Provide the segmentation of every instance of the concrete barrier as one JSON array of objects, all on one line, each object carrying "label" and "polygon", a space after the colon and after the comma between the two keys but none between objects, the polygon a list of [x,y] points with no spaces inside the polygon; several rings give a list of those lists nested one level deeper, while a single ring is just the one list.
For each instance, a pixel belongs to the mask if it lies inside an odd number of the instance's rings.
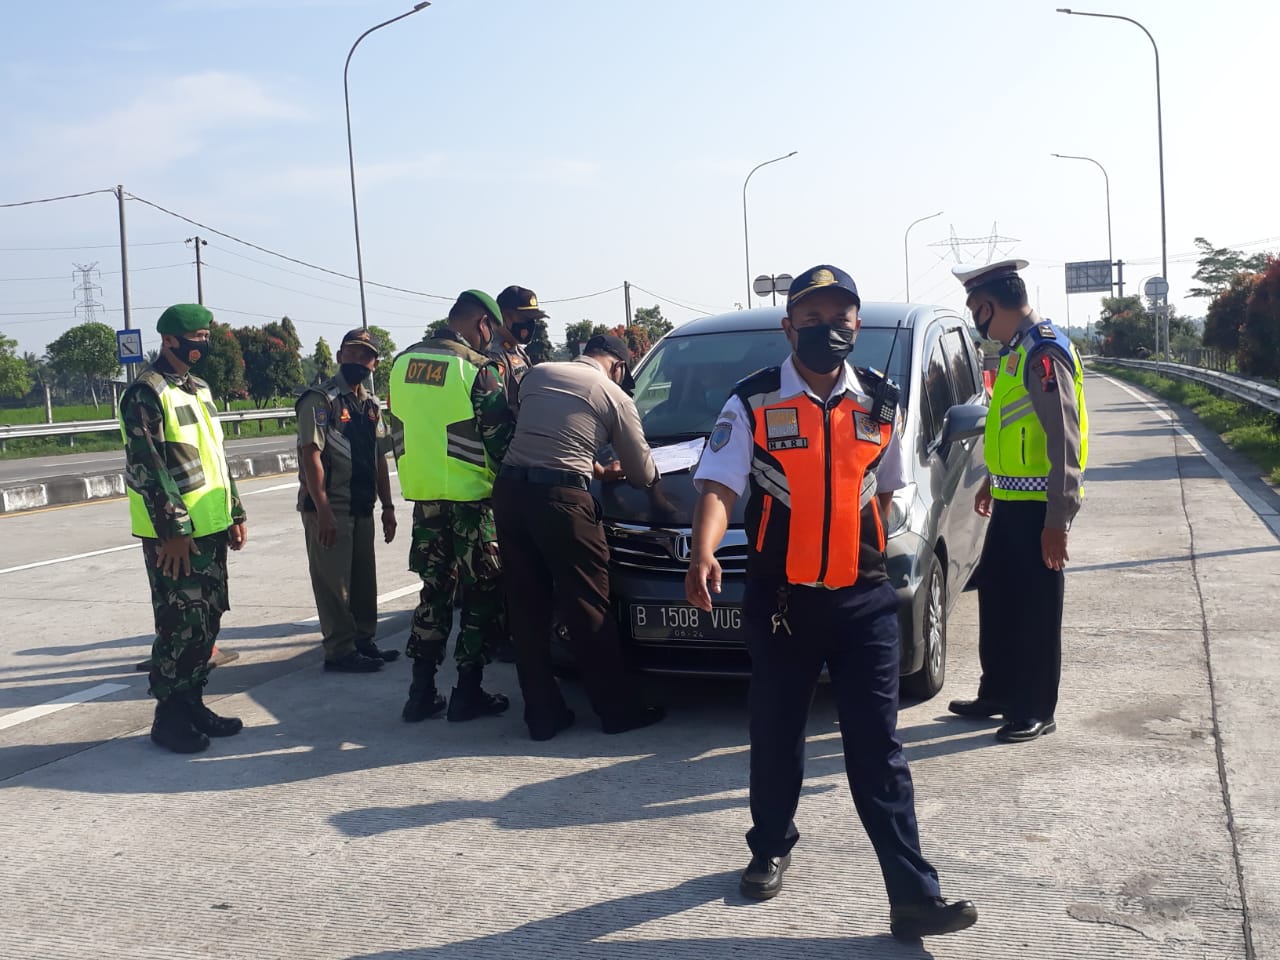
[{"label": "concrete barrier", "polygon": [[[36,483],[26,482],[0,488],[0,515],[47,507],[123,497],[127,493],[122,471],[79,477],[52,477]],[[297,456],[293,453],[228,458],[228,467],[232,476],[238,479],[285,474],[297,471]]]}]

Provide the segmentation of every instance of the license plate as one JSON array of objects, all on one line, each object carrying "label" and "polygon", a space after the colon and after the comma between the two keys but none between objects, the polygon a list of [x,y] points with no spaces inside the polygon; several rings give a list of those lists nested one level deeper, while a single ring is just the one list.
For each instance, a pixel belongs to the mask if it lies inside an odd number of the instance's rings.
[{"label": "license plate", "polygon": [[717,606],[709,613],[688,605],[637,605],[630,606],[632,636],[639,639],[730,640],[741,640],[742,613],[739,607]]}]

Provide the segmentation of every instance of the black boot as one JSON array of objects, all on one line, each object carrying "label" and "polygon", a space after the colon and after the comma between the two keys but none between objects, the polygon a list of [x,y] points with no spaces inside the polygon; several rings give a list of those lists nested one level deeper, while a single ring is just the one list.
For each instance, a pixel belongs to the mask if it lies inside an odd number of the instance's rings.
[{"label": "black boot", "polygon": [[184,695],[178,694],[157,702],[153,724],[150,735],[153,742],[173,752],[186,754],[200,752],[208,748],[210,742],[208,737],[194,727],[191,720],[189,707]]},{"label": "black boot", "polygon": [[397,660],[400,656],[400,651],[395,649],[382,649],[377,646],[373,638],[360,638],[355,641],[356,650],[367,658],[378,659],[388,663]]},{"label": "black boot", "polygon": [[203,703],[203,686],[194,688],[187,693],[188,714],[191,723],[196,730],[209,737],[228,737],[239,733],[243,727],[243,722],[238,718],[219,716]]},{"label": "black boot", "polygon": [[509,700],[504,695],[487,693],[481,687],[483,668],[478,666],[464,666],[459,668],[458,681],[452,692],[448,706],[447,719],[454,722],[465,721],[481,717],[499,715],[509,708]]},{"label": "black boot", "polygon": [[418,722],[437,715],[447,706],[446,700],[437,691],[435,685],[436,665],[429,660],[415,659],[413,663],[413,676],[408,698],[402,710],[402,719],[407,722]]}]

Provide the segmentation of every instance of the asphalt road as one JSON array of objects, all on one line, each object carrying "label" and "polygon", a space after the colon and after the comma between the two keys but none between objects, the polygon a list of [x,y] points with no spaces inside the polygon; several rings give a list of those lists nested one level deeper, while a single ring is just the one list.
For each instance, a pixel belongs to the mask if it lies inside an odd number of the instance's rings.
[{"label": "asphalt road", "polygon": [[[38,482],[56,477],[77,477],[122,471],[124,467],[123,450],[81,453],[70,450],[66,454],[0,461],[0,485],[8,485]],[[296,445],[294,437],[289,435],[250,439],[230,440],[226,444],[228,452],[233,455],[254,455],[292,452]]]},{"label": "asphalt road", "polygon": [[[1220,448],[1205,452],[1158,408],[1130,389],[1091,376],[1088,387],[1093,429],[1086,507],[1072,531],[1060,731],[1029,746],[996,746],[992,725],[959,720],[944,712],[947,697],[971,694],[977,678],[975,604],[967,594],[949,625],[948,686],[936,701],[903,704],[899,726],[913,770],[925,853],[940,870],[945,895],[975,898],[982,918],[973,931],[912,946],[888,940],[883,887],[844,786],[835,709],[820,689],[811,719],[806,790],[797,819],[802,835],[781,898],[750,905],[735,892],[745,853],[747,758],[742,684],[668,679],[656,686],[673,708],[663,725],[616,738],[601,735],[578,688],[569,688],[579,725],[544,745],[525,739],[512,667],[490,667],[486,683],[517,701],[509,716],[466,724],[403,724],[397,717],[410,675],[403,660],[370,677],[322,673],[292,480],[277,477],[245,481],[251,541],[231,562],[232,604],[220,643],[242,658],[214,672],[210,692],[220,711],[244,717],[247,730],[192,759],[162,753],[145,738],[151,707],[134,662],[147,656],[152,620],[139,550],[129,542],[121,500],[0,517],[0,887],[0,953],[13,957],[422,958],[596,957],[617,960],[736,958],[1280,958],[1280,737],[1280,663],[1273,609],[1280,573],[1274,498],[1234,479]],[[385,644],[403,643],[417,582],[406,569],[407,512],[399,539],[377,549]]]}]

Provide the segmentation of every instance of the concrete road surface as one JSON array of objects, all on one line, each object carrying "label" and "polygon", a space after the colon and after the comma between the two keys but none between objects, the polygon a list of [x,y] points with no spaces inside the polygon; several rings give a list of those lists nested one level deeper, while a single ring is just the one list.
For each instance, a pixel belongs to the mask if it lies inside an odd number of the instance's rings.
[{"label": "concrete road surface", "polygon": [[[78,453],[69,449],[65,454],[0,461],[0,486],[37,482],[57,477],[80,477],[121,471],[125,468],[123,450]],[[291,435],[227,440],[228,455],[248,456],[264,454],[291,453],[296,449],[295,436]]]},{"label": "concrete road surface", "polygon": [[[1274,611],[1280,565],[1273,498],[1224,479],[1222,454],[1207,453],[1158,406],[1126,387],[1092,376],[1087,387],[1094,425],[1086,506],[1071,535],[1062,704],[1057,734],[1025,746],[997,746],[991,725],[948,716],[946,699],[972,694],[976,682],[975,603],[966,595],[949,627],[948,685],[936,701],[903,704],[900,727],[915,778],[924,849],[940,870],[945,894],[977,900],[980,925],[959,935],[903,946],[888,938],[885,894],[844,784],[837,720],[827,691],[819,690],[810,725],[807,784],[797,819],[802,835],[781,897],[763,905],[742,900],[735,879],[745,862],[747,752],[742,684],[666,679],[656,689],[673,707],[665,724],[618,737],[602,736],[579,690],[568,690],[579,724],[547,744],[525,739],[513,668],[492,666],[487,683],[517,700],[509,716],[464,724],[398,720],[410,668],[402,661],[371,677],[322,673],[292,482],[246,480],[251,541],[232,561],[232,604],[221,642],[243,656],[214,672],[210,690],[221,712],[243,716],[247,730],[192,759],[160,752],[146,737],[151,708],[134,662],[146,655],[152,626],[144,573],[120,501],[0,517],[0,955],[18,958],[494,958],[925,958],[1280,958],[1280,661]],[[409,514],[401,509],[401,538],[378,552],[383,644],[402,644],[417,584],[405,568]]]}]

